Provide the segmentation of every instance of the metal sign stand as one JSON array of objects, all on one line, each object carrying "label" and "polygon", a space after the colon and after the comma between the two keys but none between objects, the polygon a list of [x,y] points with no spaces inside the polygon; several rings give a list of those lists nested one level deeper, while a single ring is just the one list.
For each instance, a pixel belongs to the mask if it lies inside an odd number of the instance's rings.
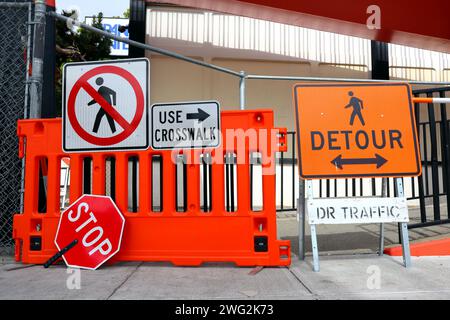
[{"label": "metal sign stand", "polygon": [[[400,236],[402,241],[403,257],[404,266],[407,268],[411,266],[411,261],[408,230],[407,222],[400,222]],[[314,272],[320,272],[319,254],[316,225],[314,224],[310,224],[313,261],[313,268]],[[300,233],[300,232],[304,225],[305,217],[305,213],[306,205],[301,206],[302,199],[300,197],[298,209],[299,223],[299,257],[302,261],[304,257],[304,249],[302,248],[304,245],[304,233]],[[306,201],[314,199],[313,192],[313,185],[312,180],[306,180],[306,194],[307,196]],[[397,197],[400,198],[405,198],[404,194],[402,178],[395,178],[396,187],[398,192]],[[380,225],[380,249],[379,256],[383,255],[384,245],[384,226],[382,222]],[[386,185],[387,181],[383,178],[383,192],[382,196],[385,196]],[[302,215],[301,209],[303,213]]]}]

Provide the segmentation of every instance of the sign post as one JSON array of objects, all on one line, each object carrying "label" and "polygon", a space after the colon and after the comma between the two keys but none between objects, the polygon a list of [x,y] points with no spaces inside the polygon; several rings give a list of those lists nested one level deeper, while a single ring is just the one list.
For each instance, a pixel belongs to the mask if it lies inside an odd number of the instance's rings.
[{"label": "sign post", "polygon": [[63,148],[64,152],[82,152],[104,150],[136,150],[149,149],[149,125],[147,105],[149,100],[148,93],[149,63],[148,59],[141,58],[139,59],[119,60],[79,63],[69,63],[64,66],[63,81]]},{"label": "sign post", "polygon": [[[406,268],[411,265],[407,222],[409,221],[407,203],[404,194],[402,177],[421,175],[421,165],[411,90],[408,84],[398,83],[324,83],[320,84],[307,83],[294,85],[294,98],[297,123],[300,177],[306,180],[307,197],[305,209],[308,213],[311,230],[314,271],[319,271],[319,257],[317,240],[316,225],[323,224],[380,223],[380,256],[384,247],[384,236],[383,223],[396,222],[400,224],[400,235],[402,240],[404,264]],[[314,198],[312,179],[349,178],[382,178],[382,197],[340,198]],[[396,198],[386,198],[386,177],[394,177],[398,193]]]}]

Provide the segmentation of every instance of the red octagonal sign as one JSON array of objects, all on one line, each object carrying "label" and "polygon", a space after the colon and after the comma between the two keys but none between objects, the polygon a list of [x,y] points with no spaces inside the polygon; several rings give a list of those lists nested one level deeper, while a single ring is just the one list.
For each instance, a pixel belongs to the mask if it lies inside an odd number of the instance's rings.
[{"label": "red octagonal sign", "polygon": [[55,239],[55,243],[59,251],[61,250],[77,239],[77,244],[62,256],[67,266],[95,270],[119,251],[125,222],[125,219],[111,198],[107,196],[91,195],[83,195],[63,212],[61,214],[58,228]]}]

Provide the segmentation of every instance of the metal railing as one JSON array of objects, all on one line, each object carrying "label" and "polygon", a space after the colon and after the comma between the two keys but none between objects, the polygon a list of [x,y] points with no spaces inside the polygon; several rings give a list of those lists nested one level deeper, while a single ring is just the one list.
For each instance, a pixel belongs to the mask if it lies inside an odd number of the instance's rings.
[{"label": "metal railing", "polygon": [[[285,76],[258,75],[248,74],[244,71],[236,71],[231,69],[201,61],[167,50],[121,37],[80,22],[69,17],[64,16],[55,12],[48,12],[47,14],[55,18],[60,20],[101,35],[114,40],[145,50],[153,52],[187,62],[204,67],[239,78],[239,92],[240,108],[241,110],[245,109],[246,80],[269,80],[306,81],[347,82],[398,82],[400,81],[362,79],[342,78],[305,77]],[[405,81],[411,84],[418,85],[450,85],[450,82],[413,81]]]},{"label": "metal railing", "polygon": [[[276,183],[277,183],[276,189],[277,193],[277,211],[280,212],[296,210],[296,201],[297,195],[296,190],[296,186],[298,179],[296,148],[296,131],[288,131],[287,136],[288,152],[280,152],[277,158],[277,169],[276,173],[277,177]],[[286,203],[285,190],[288,184],[290,188],[289,192],[290,200]],[[289,172],[287,176],[285,171]]]}]

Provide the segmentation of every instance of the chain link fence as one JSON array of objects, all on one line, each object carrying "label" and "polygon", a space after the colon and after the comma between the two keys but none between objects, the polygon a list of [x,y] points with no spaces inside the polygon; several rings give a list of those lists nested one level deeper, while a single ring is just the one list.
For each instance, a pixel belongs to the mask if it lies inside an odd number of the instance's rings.
[{"label": "chain link fence", "polygon": [[21,211],[22,163],[18,156],[18,139],[16,134],[17,120],[23,118],[27,118],[28,108],[28,63],[31,52],[31,43],[32,27],[31,23],[33,6],[31,0],[0,1],[0,256],[13,253],[14,245],[12,239],[12,224],[13,214]]}]

